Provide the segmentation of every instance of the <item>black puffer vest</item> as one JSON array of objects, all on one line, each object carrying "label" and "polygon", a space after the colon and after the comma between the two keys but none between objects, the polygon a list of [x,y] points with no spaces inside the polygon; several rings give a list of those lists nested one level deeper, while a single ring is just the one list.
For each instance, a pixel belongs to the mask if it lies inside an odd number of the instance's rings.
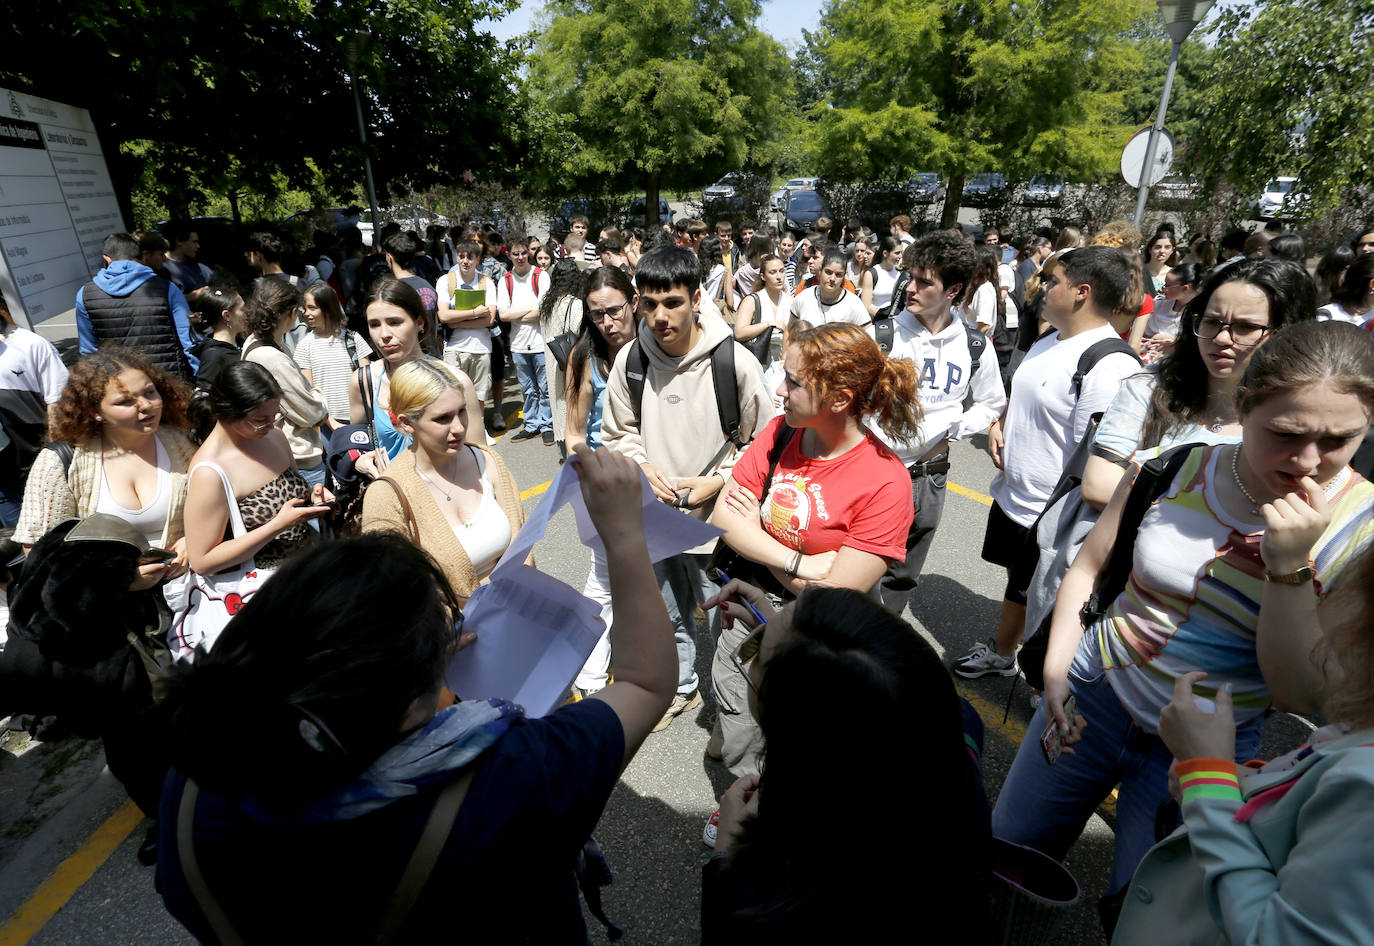
[{"label": "black puffer vest", "polygon": [[101,289],[93,282],[87,283],[82,292],[82,299],[98,344],[113,342],[137,351],[162,371],[189,383],[192,379],[190,366],[177,333],[168,302],[169,282],[161,276],[153,275],[126,296],[114,296]]}]

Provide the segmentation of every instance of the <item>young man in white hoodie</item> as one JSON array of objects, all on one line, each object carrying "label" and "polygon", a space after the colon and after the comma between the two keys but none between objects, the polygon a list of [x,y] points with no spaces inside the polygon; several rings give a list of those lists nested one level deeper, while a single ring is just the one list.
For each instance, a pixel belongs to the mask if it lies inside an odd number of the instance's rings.
[{"label": "young man in white hoodie", "polygon": [[[890,330],[879,322],[874,325],[875,338],[886,348],[890,336],[890,357],[908,358],[916,367],[922,415],[916,438],[906,443],[893,442],[874,422],[869,424],[875,435],[887,442],[910,472],[915,516],[907,537],[905,560],[891,563],[878,586],[884,606],[900,615],[917,584],[943,510],[950,461],[949,444],[985,430],[1000,417],[1007,403],[995,352],[987,351],[987,341],[976,329],[971,332],[950,308],[962,295],[977,266],[974,249],[959,235],[948,230],[925,234],[907,251],[910,262],[906,308],[891,319]],[[966,395],[972,393],[972,403],[965,409]]]},{"label": "young man in white hoodie", "polygon": [[[608,377],[602,424],[603,443],[640,464],[657,498],[704,522],[710,515],[717,495],[742,448],[775,414],[759,362],[734,340],[730,326],[711,310],[702,311],[699,261],[694,253],[678,247],[666,247],[644,254],[635,272],[640,318],[637,340],[621,349]],[[661,561],[654,566],[677,640],[679,672],[675,699],[654,732],[667,727],[675,717],[701,703],[696,665],[695,618],[699,605],[717,591],[704,567],[715,542]],[[722,342],[732,347],[739,425],[732,445],[723,429],[715,392],[713,354]],[[719,633],[719,610],[713,609],[710,619],[713,641]],[[642,376],[642,400],[636,399],[632,376]]]}]

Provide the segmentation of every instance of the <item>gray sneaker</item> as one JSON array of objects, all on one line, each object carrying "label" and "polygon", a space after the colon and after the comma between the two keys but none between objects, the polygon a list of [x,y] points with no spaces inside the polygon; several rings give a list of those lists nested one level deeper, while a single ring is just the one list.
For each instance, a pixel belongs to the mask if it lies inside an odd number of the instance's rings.
[{"label": "gray sneaker", "polygon": [[669,727],[675,718],[685,712],[701,705],[702,699],[699,689],[689,694],[679,694],[675,695],[671,704],[661,719],[650,732],[659,732]]},{"label": "gray sneaker", "polygon": [[1013,676],[1019,673],[1015,656],[1004,656],[997,654],[991,641],[977,643],[969,653],[953,662],[953,671],[962,677],[972,679],[991,674],[997,674],[1003,676]]}]

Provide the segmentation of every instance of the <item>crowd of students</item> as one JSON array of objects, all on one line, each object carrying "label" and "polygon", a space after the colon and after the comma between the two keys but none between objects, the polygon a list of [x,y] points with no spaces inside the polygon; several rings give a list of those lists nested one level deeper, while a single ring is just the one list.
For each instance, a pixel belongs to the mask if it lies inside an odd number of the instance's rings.
[{"label": "crowd of students", "polygon": [[[104,543],[127,577],[110,612],[127,616],[148,678],[99,679],[136,706],[99,725],[113,770],[159,827],[147,843],[169,909],[205,942],[374,932],[407,940],[448,928],[444,884],[476,893],[468,922],[486,938],[518,942],[583,942],[573,869],[623,767],[647,738],[711,696],[716,724],[703,749],[738,777],[704,830],[703,941],[831,940],[848,932],[897,929],[917,910],[955,907],[974,942],[985,934],[996,838],[1062,858],[1101,799],[1120,782],[1115,856],[1102,916],[1110,936],[1136,868],[1181,819],[1193,840],[1194,887],[1175,879],[1180,911],[1236,942],[1318,942],[1313,929],[1371,932],[1374,914],[1341,899],[1369,863],[1355,846],[1319,847],[1374,786],[1358,737],[1374,723],[1362,685],[1374,671],[1371,628],[1360,612],[1374,560],[1374,487],[1349,466],[1374,417],[1374,339],[1353,325],[1374,303],[1374,231],[1357,236],[1327,305],[1288,234],[1218,262],[1201,235],[1180,263],[1172,229],[1146,240],[1129,224],[977,243],[958,230],[913,235],[899,216],[890,233],[776,234],[749,223],[685,221],[671,231],[604,231],[593,245],[583,218],[551,253],[536,237],[382,231],[380,251],[286,273],[276,237],[254,236],[251,287],[187,260],[150,288],[123,234],[105,242],[114,275],[160,301],[188,279],[188,348],[174,320],[145,348],[151,318],[47,381],[46,449],[33,451],[14,537],[31,555],[11,590],[13,627],[0,675],[34,677],[32,642],[52,667],[33,588],[64,580],[73,537]],[[519,486],[486,433],[499,431],[507,349],[522,392],[521,426],[509,439],[553,445],[575,468],[600,538],[584,586],[607,626],[558,711],[536,720],[504,701],[457,699],[440,681],[471,639],[461,613],[524,524]],[[1036,685],[1032,723],[994,807],[984,794],[976,756],[982,727],[931,648],[904,622],[942,516],[953,442],[985,432],[995,473],[982,558],[1008,571],[998,627],[950,668],[961,677],[1026,674]],[[1319,732],[1287,782],[1239,777],[1269,712],[1326,709],[1336,728]],[[828,745],[857,752],[878,822],[829,833],[820,859],[806,824],[833,791]],[[660,501],[721,529],[721,539],[650,564],[638,503],[641,476]],[[1263,842],[1273,818],[1297,815],[1256,787],[1293,782],[1327,805],[1280,850]],[[884,851],[947,851],[940,876],[914,889]],[[224,621],[206,622],[195,595],[225,599]],[[696,676],[698,642],[714,650],[709,688]],[[1123,915],[1121,938],[1149,925],[1133,904]],[[1289,875],[1284,863],[1314,865],[1323,887]],[[1254,827],[1222,824],[1233,807],[1250,813]],[[90,332],[118,333],[115,305]],[[328,901],[358,904],[354,912],[299,908]],[[1335,766],[1341,787],[1310,783]],[[922,754],[902,748],[920,730]]]}]

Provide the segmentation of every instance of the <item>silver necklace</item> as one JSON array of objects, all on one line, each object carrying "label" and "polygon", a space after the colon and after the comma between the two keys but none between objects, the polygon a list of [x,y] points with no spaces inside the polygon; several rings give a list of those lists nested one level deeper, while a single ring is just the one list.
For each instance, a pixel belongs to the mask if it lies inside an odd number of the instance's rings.
[{"label": "silver necklace", "polygon": [[418,474],[433,488],[442,494],[445,501],[447,502],[451,502],[451,492],[445,490],[423,473]]},{"label": "silver necklace", "polygon": [[1251,505],[1249,511],[1252,516],[1260,515],[1260,504],[1250,492],[1242,481],[1238,471],[1238,460],[1240,447],[1238,443],[1233,452],[1230,465],[1234,481],[1244,496]]}]

